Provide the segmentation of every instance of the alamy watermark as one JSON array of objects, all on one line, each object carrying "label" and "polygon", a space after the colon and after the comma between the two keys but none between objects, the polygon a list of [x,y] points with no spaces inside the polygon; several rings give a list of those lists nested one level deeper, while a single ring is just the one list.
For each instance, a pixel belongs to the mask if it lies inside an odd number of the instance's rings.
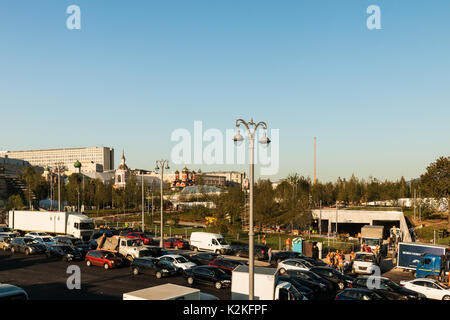
[{"label": "alamy watermark", "polygon": [[66,285],[69,290],[77,289],[81,289],[81,270],[79,266],[75,265],[69,265],[66,271],[66,273],[70,275],[67,279],[66,284]]},{"label": "alamy watermark", "polygon": [[[237,144],[232,140],[236,133],[236,128],[232,129],[226,129],[224,132],[216,128],[210,128],[204,130],[203,121],[194,121],[194,127],[192,132],[185,128],[179,128],[173,131],[171,135],[171,141],[176,142],[171,151],[171,162],[177,165],[243,165],[249,163],[249,138],[247,132],[241,129],[241,133],[244,137],[244,141]],[[257,131],[255,135],[254,152],[254,164],[258,166],[261,175],[274,175],[278,173],[279,169],[279,129],[269,129],[267,133],[270,137],[271,141],[270,145],[266,147],[258,143],[259,139],[263,136],[261,132]]]}]

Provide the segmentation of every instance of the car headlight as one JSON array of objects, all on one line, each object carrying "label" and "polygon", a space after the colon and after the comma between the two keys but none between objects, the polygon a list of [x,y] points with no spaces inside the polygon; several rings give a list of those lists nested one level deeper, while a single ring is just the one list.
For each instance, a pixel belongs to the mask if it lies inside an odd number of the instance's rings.
[{"label": "car headlight", "polygon": [[162,272],[168,273],[169,271],[166,269],[162,269]]}]

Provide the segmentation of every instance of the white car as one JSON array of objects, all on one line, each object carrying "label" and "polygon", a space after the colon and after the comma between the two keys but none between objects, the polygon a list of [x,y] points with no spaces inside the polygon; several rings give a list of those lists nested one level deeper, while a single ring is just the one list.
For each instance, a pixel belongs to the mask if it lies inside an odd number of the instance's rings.
[{"label": "white car", "polygon": [[280,274],[284,274],[287,270],[305,270],[307,271],[314,266],[312,264],[305,260],[299,259],[287,259],[278,263],[278,269],[280,273]]},{"label": "white car", "polygon": [[407,281],[401,281],[399,284],[410,290],[424,294],[428,299],[443,300],[450,300],[450,291],[449,287],[438,282],[437,280],[425,278],[418,278],[413,280]]},{"label": "white car", "polygon": [[186,258],[180,255],[174,254],[169,254],[159,257],[159,260],[166,262],[173,266],[180,272],[194,267],[198,265],[190,261]]},{"label": "white car", "polygon": [[370,275],[374,273],[374,271],[378,269],[377,259],[374,253],[363,252],[359,252],[355,254],[355,257],[353,262],[352,271],[353,273],[368,274]]},{"label": "white car", "polygon": [[45,233],[39,232],[31,232],[26,234],[25,233],[25,237],[29,237],[34,239],[38,241],[39,243],[44,245],[47,247],[54,245],[56,243],[54,239],[49,235]]}]

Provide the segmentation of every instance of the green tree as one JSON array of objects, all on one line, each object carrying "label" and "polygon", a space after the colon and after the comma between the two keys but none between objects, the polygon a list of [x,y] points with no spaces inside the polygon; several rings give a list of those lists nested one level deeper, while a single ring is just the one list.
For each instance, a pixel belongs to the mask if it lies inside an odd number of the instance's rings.
[{"label": "green tree", "polygon": [[440,157],[434,162],[429,165],[425,173],[421,175],[420,180],[422,186],[427,194],[437,199],[447,198],[448,224],[447,230],[450,231],[450,175],[450,157]]},{"label": "green tree", "polygon": [[8,210],[15,209],[21,209],[25,206],[24,205],[23,201],[20,195],[16,194],[17,195],[11,195],[8,199],[7,204],[7,208]]}]

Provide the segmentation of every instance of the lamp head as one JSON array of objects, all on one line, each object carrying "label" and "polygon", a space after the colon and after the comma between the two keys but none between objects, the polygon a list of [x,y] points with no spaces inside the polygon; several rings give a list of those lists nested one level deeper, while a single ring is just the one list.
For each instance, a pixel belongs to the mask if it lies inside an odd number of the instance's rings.
[{"label": "lamp head", "polygon": [[239,127],[236,131],[236,135],[234,136],[233,141],[237,144],[238,144],[244,140],[244,137],[240,134],[240,130]]},{"label": "lamp head", "polygon": [[264,129],[263,135],[259,141],[261,144],[266,145],[270,144],[271,140],[267,137],[266,129]]}]

